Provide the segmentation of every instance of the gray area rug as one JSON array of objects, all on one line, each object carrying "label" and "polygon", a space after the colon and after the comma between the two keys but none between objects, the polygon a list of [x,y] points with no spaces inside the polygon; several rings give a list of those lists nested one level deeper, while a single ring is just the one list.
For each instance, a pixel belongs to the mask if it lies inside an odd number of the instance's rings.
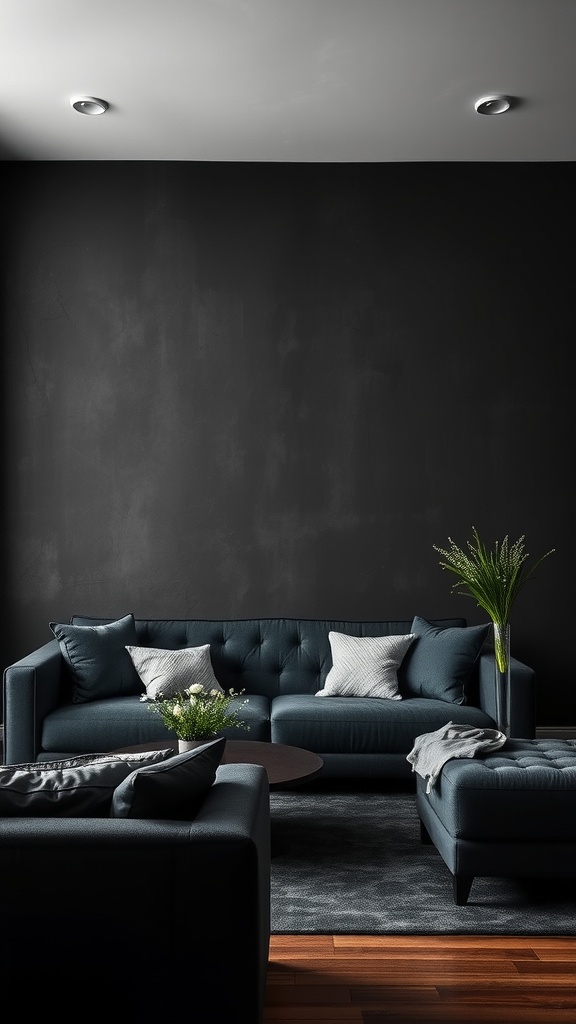
[{"label": "gray area rug", "polygon": [[271,792],[272,836],[272,931],[276,934],[429,934],[576,935],[576,884],[570,880],[536,880],[496,878],[475,878],[467,907],[457,907],[453,901],[451,875],[433,846],[421,843],[413,789],[410,785],[381,783],[362,791],[345,783],[324,783],[297,790]]}]

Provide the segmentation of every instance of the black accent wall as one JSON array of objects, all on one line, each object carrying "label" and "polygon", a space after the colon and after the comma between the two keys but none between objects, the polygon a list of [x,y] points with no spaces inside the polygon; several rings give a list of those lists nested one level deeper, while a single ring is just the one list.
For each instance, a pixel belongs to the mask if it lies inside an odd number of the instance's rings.
[{"label": "black accent wall", "polygon": [[574,520],[575,185],[573,164],[278,164],[10,161],[1,165],[3,205],[2,339],[3,343],[3,659],[5,665],[52,638],[47,623],[77,614],[168,618],[280,616],[364,618],[465,615],[472,624],[487,620],[471,598],[454,596],[432,544],[466,543],[474,525],[487,542],[525,534],[530,560],[555,547],[514,605],[511,651],[538,671],[538,724],[574,726]]}]

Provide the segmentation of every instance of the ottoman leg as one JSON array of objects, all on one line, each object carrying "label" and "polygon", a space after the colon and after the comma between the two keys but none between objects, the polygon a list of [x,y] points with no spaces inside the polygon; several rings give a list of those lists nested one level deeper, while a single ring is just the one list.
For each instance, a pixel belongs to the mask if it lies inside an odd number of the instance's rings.
[{"label": "ottoman leg", "polygon": [[467,875],[453,874],[453,890],[455,904],[461,906],[466,905],[474,878],[475,876]]}]

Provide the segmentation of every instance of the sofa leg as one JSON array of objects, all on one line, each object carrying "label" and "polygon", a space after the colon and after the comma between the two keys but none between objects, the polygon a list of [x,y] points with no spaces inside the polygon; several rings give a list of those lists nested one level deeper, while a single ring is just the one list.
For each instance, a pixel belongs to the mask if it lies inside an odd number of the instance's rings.
[{"label": "sofa leg", "polygon": [[432,843],[432,840],[425,826],[420,819],[420,837],[421,843],[427,845]]},{"label": "sofa leg", "polygon": [[455,903],[460,906],[466,905],[474,878],[472,875],[465,875],[453,874],[453,890]]}]

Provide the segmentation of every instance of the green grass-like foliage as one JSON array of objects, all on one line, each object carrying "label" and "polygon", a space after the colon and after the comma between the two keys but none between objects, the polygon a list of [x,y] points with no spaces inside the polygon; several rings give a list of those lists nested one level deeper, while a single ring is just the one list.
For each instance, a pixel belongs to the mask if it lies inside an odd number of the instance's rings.
[{"label": "green grass-like foliage", "polygon": [[462,549],[450,537],[448,550],[433,544],[434,549],[444,557],[440,562],[442,568],[455,574],[458,578],[451,588],[455,593],[473,597],[479,606],[486,611],[495,625],[500,628],[495,631],[495,653],[500,671],[506,671],[507,662],[503,638],[505,626],[509,624],[512,606],[520,590],[533,575],[538,565],[556,549],[551,549],[535,561],[530,567],[526,564],[529,556],[525,549],[525,536],[521,537],[511,545],[507,536],[500,542],[496,541],[493,549],[489,550],[480,539],[477,530],[472,527],[473,540],[467,542],[466,550]]},{"label": "green grass-like foliage", "polygon": [[250,729],[245,723],[239,719],[239,708],[230,709],[230,705],[243,695],[244,691],[237,693],[231,688],[227,693],[214,689],[207,691],[199,684],[194,684],[185,690],[165,699],[161,693],[155,698],[148,701],[150,709],[160,715],[165,725],[178,739],[189,740],[211,739],[220,733],[223,729],[233,727]]}]

